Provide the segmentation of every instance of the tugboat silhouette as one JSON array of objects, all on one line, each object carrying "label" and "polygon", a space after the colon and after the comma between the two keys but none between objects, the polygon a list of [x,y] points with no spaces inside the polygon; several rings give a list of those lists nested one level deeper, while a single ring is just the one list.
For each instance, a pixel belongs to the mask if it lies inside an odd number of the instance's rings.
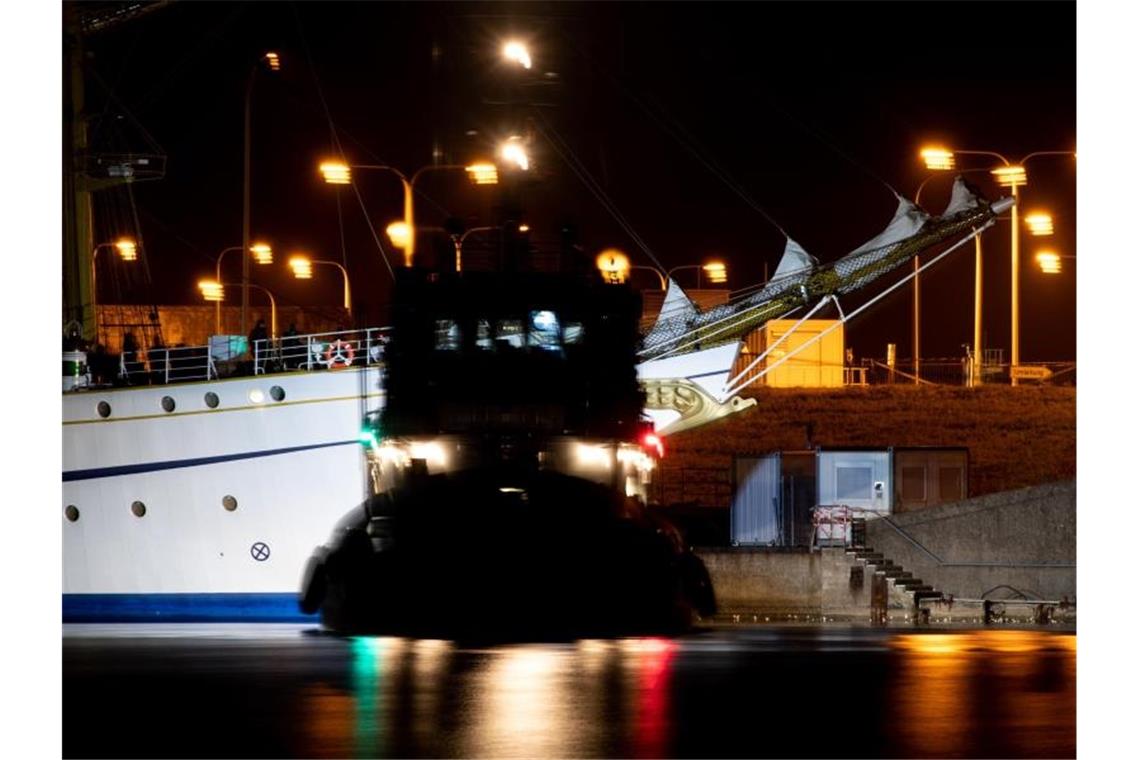
[{"label": "tugboat silhouette", "polygon": [[716,610],[707,571],[672,525],[646,507],[648,488],[663,447],[642,415],[644,397],[635,372],[641,297],[624,284],[607,284],[596,269],[581,267],[575,273],[530,271],[441,273],[415,268],[398,270],[390,342],[387,349],[386,405],[379,417],[367,420],[364,429],[372,495],[339,522],[329,543],[317,549],[306,568],[300,603],[306,613],[320,612],[323,625],[333,631],[442,637],[539,639],[680,632]]}]

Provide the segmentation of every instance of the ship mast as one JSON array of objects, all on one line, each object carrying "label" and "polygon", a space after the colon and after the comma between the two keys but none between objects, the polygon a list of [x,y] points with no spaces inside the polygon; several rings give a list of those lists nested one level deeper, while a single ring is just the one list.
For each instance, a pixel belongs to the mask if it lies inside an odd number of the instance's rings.
[{"label": "ship mast", "polygon": [[132,182],[163,177],[165,168],[165,156],[136,154],[116,155],[95,155],[90,152],[88,140],[88,115],[85,111],[84,40],[87,35],[108,30],[168,3],[164,1],[145,3],[63,3],[63,114],[64,120],[62,152],[63,184],[63,240],[62,263],[63,285],[63,324],[81,323],[85,340],[93,342],[98,339],[92,287],[92,263],[94,245],[92,192]]},{"label": "ship mast", "polygon": [[80,15],[74,3],[63,3],[64,105],[63,110],[64,122],[62,151],[63,165],[63,212],[63,321],[65,325],[74,321],[83,325],[83,337],[90,341],[96,340],[95,317],[92,309],[90,272],[94,244],[93,240],[91,194],[80,176],[79,158],[87,152],[86,117],[84,113],[83,46]]}]

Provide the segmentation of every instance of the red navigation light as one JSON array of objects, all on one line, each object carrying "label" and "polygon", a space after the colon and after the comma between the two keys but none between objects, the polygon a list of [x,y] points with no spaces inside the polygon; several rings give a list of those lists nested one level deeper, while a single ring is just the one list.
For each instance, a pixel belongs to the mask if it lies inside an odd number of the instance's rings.
[{"label": "red navigation light", "polygon": [[647,449],[655,450],[659,458],[664,458],[664,447],[662,439],[654,433],[650,432],[645,434],[642,438],[642,446]]}]

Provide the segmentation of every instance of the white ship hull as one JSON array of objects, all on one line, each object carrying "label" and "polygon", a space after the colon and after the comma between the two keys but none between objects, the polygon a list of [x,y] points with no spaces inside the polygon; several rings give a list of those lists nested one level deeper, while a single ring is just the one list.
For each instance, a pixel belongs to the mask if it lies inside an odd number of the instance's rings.
[{"label": "white ship hull", "polygon": [[[263,375],[227,380],[64,394],[63,581],[64,620],[202,619],[227,618],[287,619],[300,617],[296,599],[305,562],[315,546],[326,539],[335,523],[366,495],[365,463],[357,436],[363,414],[382,405],[379,370],[375,367]],[[207,393],[217,394],[219,404],[212,410],[204,400]],[[99,415],[100,401],[111,405],[109,417]],[[174,411],[163,410],[164,396],[174,400]],[[270,390],[276,386],[285,394],[276,401]]]},{"label": "white ship hull", "polygon": [[[363,416],[382,407],[381,371],[375,366],[274,373],[231,379],[69,392],[63,395],[63,616],[65,621],[208,620],[304,620],[297,603],[305,565],[314,548],[326,541],[336,523],[368,495],[367,463],[359,437]],[[653,361],[639,368],[643,378],[679,374],[722,385],[736,351],[732,348],[702,353],[683,367]],[[216,408],[207,404],[207,394],[217,395]]]}]

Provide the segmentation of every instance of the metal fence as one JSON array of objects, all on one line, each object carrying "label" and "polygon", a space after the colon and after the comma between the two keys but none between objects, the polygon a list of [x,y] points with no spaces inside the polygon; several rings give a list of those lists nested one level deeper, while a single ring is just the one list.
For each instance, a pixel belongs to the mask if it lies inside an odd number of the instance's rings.
[{"label": "metal fence", "polygon": [[371,366],[382,362],[390,328],[386,327],[300,335],[256,340],[248,350],[232,352],[227,341],[204,346],[153,347],[145,351],[124,351],[119,357],[119,380],[131,385],[158,384],[216,379],[220,377],[295,371],[333,370],[354,366]]},{"label": "metal fence", "polygon": [[[947,385],[1010,385],[1011,366],[1007,363],[984,363],[977,379],[972,378],[970,365],[966,359],[937,358],[920,360],[918,384]],[[848,384],[916,384],[913,360],[902,360],[892,367],[877,359],[864,359],[858,369],[862,371],[848,379]],[[1033,362],[1019,364],[1020,383],[1062,386],[1072,386],[1076,384],[1076,362]]]}]

